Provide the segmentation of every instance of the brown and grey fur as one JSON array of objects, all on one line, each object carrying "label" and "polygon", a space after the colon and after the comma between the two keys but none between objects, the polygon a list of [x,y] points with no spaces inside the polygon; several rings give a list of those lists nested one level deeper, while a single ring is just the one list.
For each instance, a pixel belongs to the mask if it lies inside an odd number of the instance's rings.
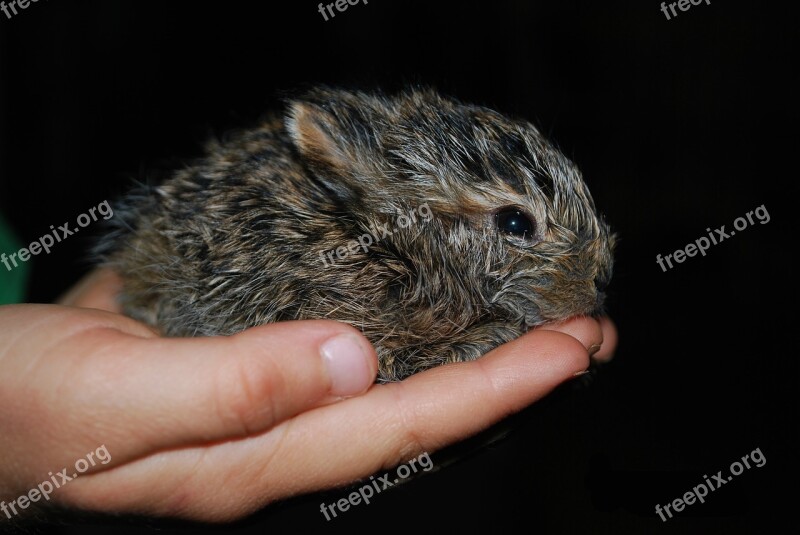
[{"label": "brown and grey fur", "polygon": [[[108,235],[102,248],[107,263],[120,272],[124,280],[123,306],[126,313],[156,327],[169,336],[230,334],[264,323],[297,319],[326,318],[347,322],[360,329],[374,345],[380,358],[380,381],[397,380],[435,365],[474,359],[536,325],[577,315],[597,313],[603,305],[603,289],[611,277],[613,238],[598,214],[578,170],[528,122],[508,118],[487,108],[463,104],[428,90],[410,90],[394,96],[320,88],[289,102],[284,115],[207,147],[207,155],[152,190],[130,195],[116,230]],[[326,266],[321,256],[425,204],[434,216],[403,228],[388,226],[393,234]],[[517,207],[535,219],[536,236],[525,239],[501,233],[494,214],[508,206]]]}]

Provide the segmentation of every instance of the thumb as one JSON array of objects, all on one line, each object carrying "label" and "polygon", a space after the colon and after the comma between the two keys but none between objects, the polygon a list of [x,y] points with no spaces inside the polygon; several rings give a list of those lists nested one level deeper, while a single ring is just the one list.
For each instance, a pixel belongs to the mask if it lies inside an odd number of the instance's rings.
[{"label": "thumb", "polygon": [[[92,404],[94,424],[116,429],[115,437],[119,439],[116,461],[173,447],[237,438],[264,431],[298,414],[341,398],[363,393],[373,384],[377,373],[377,361],[373,348],[358,331],[347,325],[331,321],[292,321],[257,327],[229,337],[180,339],[127,337],[123,343],[94,340],[94,347],[104,348],[94,355],[87,373],[96,375],[84,378],[76,394],[83,404]],[[118,337],[120,333],[106,333],[111,337]]]}]

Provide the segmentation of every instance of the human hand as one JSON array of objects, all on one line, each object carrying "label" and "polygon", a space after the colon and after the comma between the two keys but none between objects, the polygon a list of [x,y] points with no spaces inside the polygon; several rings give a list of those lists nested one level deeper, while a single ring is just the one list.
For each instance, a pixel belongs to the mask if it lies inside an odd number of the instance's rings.
[{"label": "human hand", "polygon": [[120,281],[110,272],[97,272],[62,299],[63,305],[19,305],[0,307],[0,405],[0,450],[9,462],[0,463],[0,499],[14,500],[67,466],[103,445],[111,457],[53,492],[51,500],[67,506],[103,512],[126,512],[220,522],[239,518],[281,498],[344,484],[396,465],[424,451],[431,452],[473,434],[532,403],[589,366],[589,348],[604,343],[594,357],[608,360],[617,341],[612,322],[580,318],[535,330],[473,362],[443,366],[417,374],[400,383],[374,385],[377,363],[373,349],[355,328],[331,321],[295,321],[257,327],[230,337],[165,339],[144,325],[119,314],[114,299]]}]

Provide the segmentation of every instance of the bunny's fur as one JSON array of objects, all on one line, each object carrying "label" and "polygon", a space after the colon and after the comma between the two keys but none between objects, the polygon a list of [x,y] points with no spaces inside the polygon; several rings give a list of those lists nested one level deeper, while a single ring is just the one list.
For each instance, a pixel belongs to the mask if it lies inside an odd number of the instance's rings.
[{"label": "bunny's fur", "polygon": [[[536,325],[574,315],[596,313],[602,308],[603,289],[611,277],[613,240],[575,166],[548,143],[531,123],[508,118],[494,111],[445,98],[431,90],[410,90],[394,96],[320,88],[288,103],[284,118],[273,118],[222,143],[210,143],[206,156],[153,189],[131,195],[102,247],[106,263],[120,272],[124,280],[124,311],[172,336],[231,334],[262,323],[296,319],[327,318],[347,322],[360,329],[375,346],[380,359],[379,381],[397,380],[439,364],[474,359]],[[535,220],[535,235],[523,239],[498,230],[495,213],[508,205],[519,208]],[[391,234],[327,263],[325,254],[375,230],[377,225],[391,229]],[[433,216],[400,228],[394,221],[425,205]]]}]

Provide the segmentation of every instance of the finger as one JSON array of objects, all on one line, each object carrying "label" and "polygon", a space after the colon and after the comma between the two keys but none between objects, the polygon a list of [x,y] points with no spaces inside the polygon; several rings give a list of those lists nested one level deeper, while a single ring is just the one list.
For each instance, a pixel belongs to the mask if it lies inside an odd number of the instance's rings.
[{"label": "finger", "polygon": [[[150,453],[156,450],[232,439],[263,431],[301,412],[349,396],[361,394],[373,384],[377,373],[377,359],[370,344],[352,327],[332,321],[293,321],[254,328],[234,336],[186,339],[120,337],[114,333],[99,333],[91,343],[101,348],[86,367],[79,396],[80,404],[93,406],[93,422],[116,431],[115,437],[104,439],[109,448],[135,455]],[[139,448],[129,451],[122,445],[136,443]],[[62,401],[66,411],[70,402]]]},{"label": "finger", "polygon": [[57,301],[58,304],[87,308],[93,308],[117,313],[121,313],[121,308],[116,298],[122,288],[122,279],[113,271],[106,268],[101,268],[90,273],[82,279]]},{"label": "finger", "polygon": [[[108,312],[47,304],[24,304],[0,307],[0,406],[4,407],[0,420],[4,429],[15,429],[11,436],[0,435],[0,450],[12,443],[24,446],[12,453],[18,473],[22,477],[25,469],[40,469],[44,464],[54,467],[85,453],[88,447],[94,448],[105,436],[97,436],[97,431],[105,429],[103,422],[92,419],[98,407],[108,407],[114,404],[113,388],[106,384],[96,384],[91,381],[96,376],[90,371],[93,352],[98,352],[98,332],[111,333],[117,338],[143,338],[155,336],[148,327],[129,318]],[[98,389],[105,389],[106,398],[90,394]],[[92,404],[84,403],[86,394],[91,398]],[[36,444],[37,448],[24,448],[25,444]],[[26,475],[37,477],[35,472]]]},{"label": "finger", "polygon": [[603,333],[599,321],[587,316],[578,316],[561,322],[546,324],[535,328],[538,330],[555,330],[569,335],[576,339],[586,348],[591,356],[601,349],[603,342]]},{"label": "finger", "polygon": [[607,317],[601,317],[599,320],[603,335],[603,342],[599,351],[593,355],[593,359],[599,362],[605,363],[612,359],[618,343],[618,332],[614,323]]},{"label": "finger", "polygon": [[[161,453],[72,487],[66,497],[72,503],[109,510],[138,510],[205,520],[222,521],[242,516],[273,500],[296,494],[342,484],[394,465],[423,451],[431,452],[477,432],[537,400],[590,364],[588,354],[581,343],[558,327],[546,330],[535,330],[476,361],[443,366],[416,375],[403,382],[376,386],[364,395],[304,413],[259,436],[204,448],[194,448]],[[177,474],[191,474],[191,478],[173,479],[154,489],[153,480],[163,481],[165,467]],[[93,484],[115,490],[99,499],[92,492]],[[224,486],[230,492],[220,493],[213,490]],[[124,479],[124,488],[114,483]]]}]

